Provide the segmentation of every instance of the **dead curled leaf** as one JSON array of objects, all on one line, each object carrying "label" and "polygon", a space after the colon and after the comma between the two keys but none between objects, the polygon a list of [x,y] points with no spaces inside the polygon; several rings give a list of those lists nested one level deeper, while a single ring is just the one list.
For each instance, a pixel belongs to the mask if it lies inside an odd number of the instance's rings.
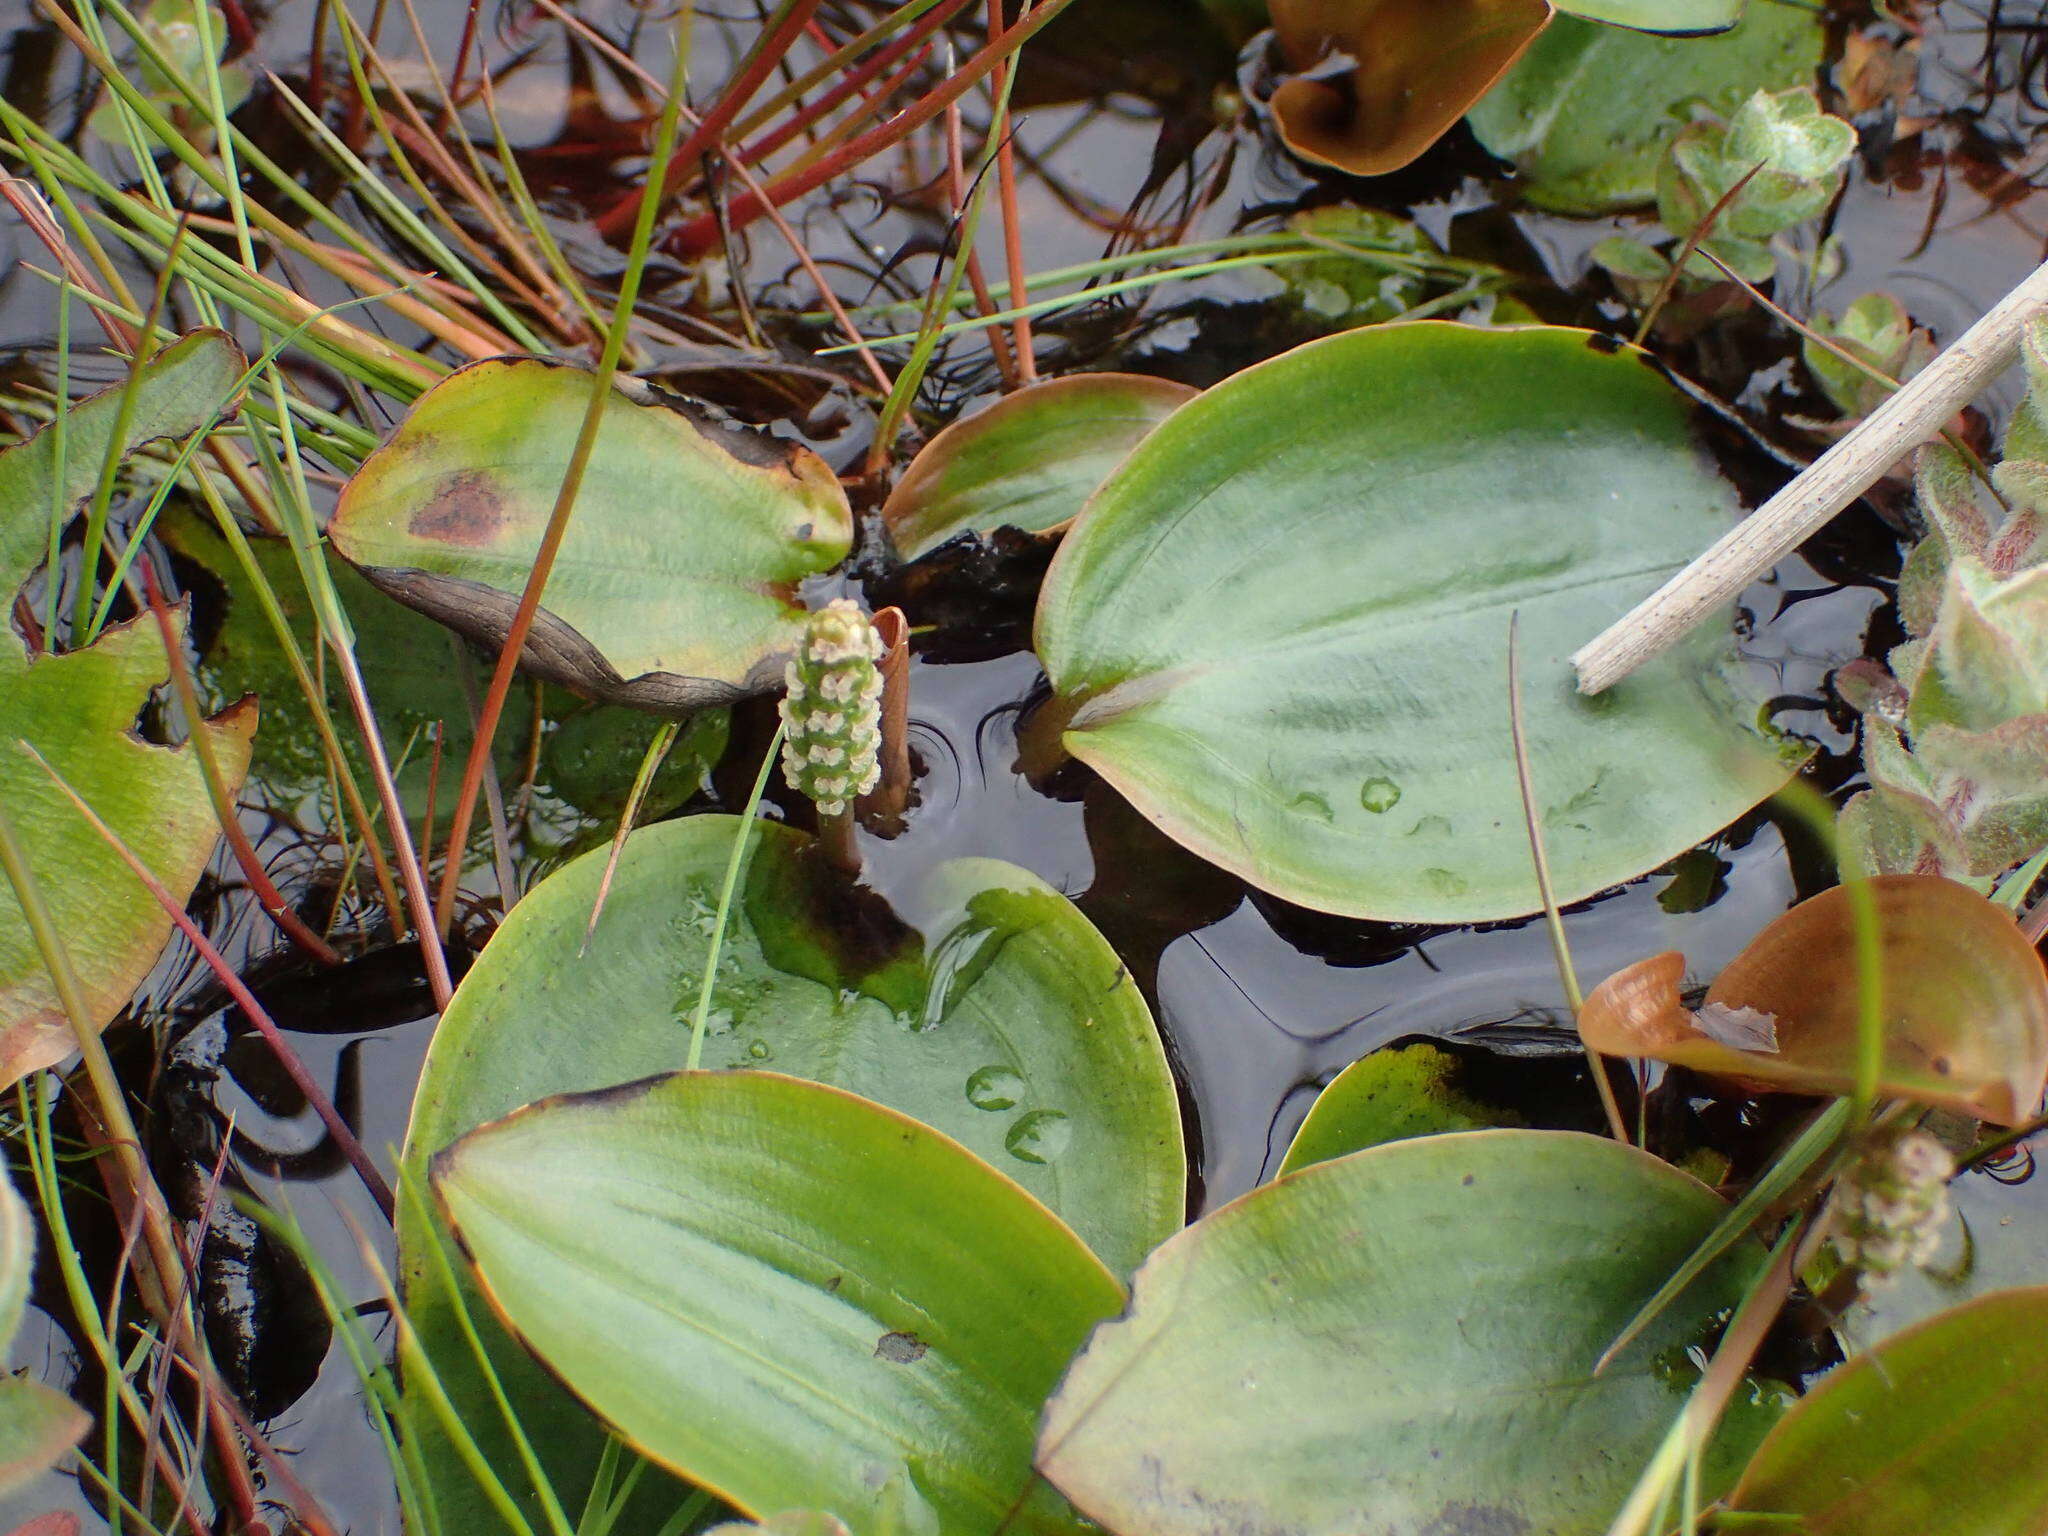
[{"label": "dead curled leaf", "polygon": [[1273,93],[1270,104],[1282,138],[1296,155],[1358,175],[1379,175],[1399,169],[1421,155],[1481,97],[1543,29],[1553,13],[1547,0],[1271,0],[1270,12],[1284,61],[1291,74]]},{"label": "dead curled leaf", "polygon": [[[1870,880],[1883,958],[1882,1009],[1886,1027],[1882,1093],[1954,1109],[2006,1126],[2032,1115],[2048,1078],[2048,975],[2009,913],[1969,888],[1936,875],[1889,875]],[[1847,889],[1839,886],[1795,907],[1770,924],[1715,980],[1698,1015],[1681,1003],[1685,958],[1673,951],[1638,962],[1608,978],[1587,999],[1578,1021],[1585,1044],[1602,1054],[1655,1059],[1762,1089],[1837,1094],[1853,1086],[1859,1004],[1855,906]],[[1727,1027],[1766,1014],[1775,1028],[1776,1050],[1742,1048],[1735,1042],[1762,1038]]]}]

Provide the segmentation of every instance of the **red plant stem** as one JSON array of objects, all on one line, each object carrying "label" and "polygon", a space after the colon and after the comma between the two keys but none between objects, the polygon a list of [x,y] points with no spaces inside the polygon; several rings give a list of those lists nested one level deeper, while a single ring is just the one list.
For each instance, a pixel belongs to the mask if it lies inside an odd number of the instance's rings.
[{"label": "red plant stem", "polygon": [[[799,235],[777,209],[770,206],[766,213],[818,290],[822,299],[857,351],[882,395],[886,397],[891,390],[891,382]],[[751,189],[758,189],[758,183],[752,172],[735,160],[728,160],[729,168]]]},{"label": "red plant stem", "polygon": [[454,125],[462,82],[471,52],[474,48],[480,9],[480,0],[468,0],[463,28],[459,41],[457,54],[449,80],[441,126],[444,133],[451,131]]},{"label": "red plant stem", "polygon": [[21,746],[130,870],[192,944],[272,1050],[284,1070],[315,1111],[388,1219],[394,1213],[393,1194],[354,1134],[255,997],[172,894],[64,778],[25,741]]},{"label": "red plant stem", "polygon": [[[679,190],[707,149],[717,145],[719,137],[774,72],[817,11],[821,0],[794,0],[781,22],[761,40],[751,59],[674,154],[663,177],[660,196],[665,201]],[[637,189],[621,196],[595,220],[599,231],[607,240],[615,240],[630,231],[638,213],[644,190]]]},{"label": "red plant stem", "polygon": [[[945,132],[947,188],[953,226],[957,229],[963,226],[966,188],[960,107],[956,101],[945,110]],[[1019,379],[1008,338],[1000,324],[989,324],[986,329],[992,355],[1005,389],[1016,388]],[[961,254],[970,286],[982,315],[993,314],[997,308],[987,284],[978,252],[970,249]],[[934,283],[940,280],[942,268],[934,274]]]},{"label": "red plant stem", "polygon": [[[984,46],[948,80],[902,112],[810,166],[777,179],[759,194],[750,192],[731,202],[723,212],[726,229],[736,231],[760,216],[769,200],[780,206],[811,191],[897,143],[944,111],[946,107],[966,94],[1001,63],[1072,4],[1074,0],[1048,0]],[[708,211],[679,225],[664,242],[665,250],[678,255],[700,255],[715,248],[723,237],[719,216]]]},{"label": "red plant stem", "polygon": [[205,723],[190,671],[152,567],[145,561],[139,563],[150,610],[161,637],[176,694],[187,719],[192,749],[197,756],[217,820],[243,874],[263,910],[290,940],[322,965],[340,965],[343,957],[301,920],[270,879],[239,820],[209,743],[200,740]]},{"label": "red plant stem", "polygon": [[[803,103],[782,125],[734,151],[732,158],[754,163],[781,148],[819,118],[841,104],[914,49],[922,60],[927,39],[966,6],[968,0],[944,0],[899,37],[859,64],[819,98]],[[875,101],[887,100],[887,92],[878,92]]]},{"label": "red plant stem", "polygon": [[232,54],[238,55],[248,52],[256,41],[256,29],[240,0],[220,0],[222,10]]},{"label": "red plant stem", "polygon": [[[1017,182],[1011,128],[1006,113],[1005,120],[992,120],[990,131],[1001,135],[997,155],[998,189],[1002,207],[1005,255],[1010,287],[1007,299],[1009,307],[1020,308],[1029,304],[1017,194]],[[1026,385],[1035,382],[1037,377],[1030,319],[1021,313],[1011,322],[1019,381]],[[1004,103],[1011,62],[1006,59],[991,76],[992,95],[997,103]],[[1002,27],[1004,0],[988,0],[988,29],[992,36]]]}]

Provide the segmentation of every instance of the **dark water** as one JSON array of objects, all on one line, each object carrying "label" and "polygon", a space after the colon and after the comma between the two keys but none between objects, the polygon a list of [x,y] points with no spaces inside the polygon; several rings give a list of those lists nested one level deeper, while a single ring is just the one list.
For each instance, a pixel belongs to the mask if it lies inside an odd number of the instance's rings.
[{"label": "dark water", "polygon": [[[911,694],[920,801],[902,838],[865,844],[872,881],[884,891],[961,854],[1008,858],[1070,894],[1124,955],[1153,1003],[1185,1089],[1204,1205],[1238,1195],[1273,1169],[1319,1086],[1360,1055],[1411,1034],[1464,1039],[1519,1061],[1574,1053],[1547,938],[1538,923],[1438,931],[1334,919],[1280,903],[1181,851],[1078,766],[1034,786],[1016,765],[1016,730],[1043,682],[1026,642],[1032,562],[942,557],[918,573],[866,567],[870,596],[901,601],[921,628]],[[1613,324],[1584,252],[1614,225],[1518,211],[1511,185],[1459,129],[1418,166],[1380,183],[1320,181],[1255,141],[1192,132],[1216,47],[1160,51],[1140,96],[1128,68],[1082,59],[1094,99],[1035,107],[1019,139],[1045,167],[1025,179],[1026,249],[1034,270],[1101,255],[1132,202],[1164,225],[1209,191],[1190,238],[1340,196],[1415,215],[1455,252],[1502,263],[1545,318]],[[1848,262],[1822,307],[1886,287],[1946,339],[2043,259],[2048,212],[2029,178],[2048,142],[2037,8],[1953,0],[1928,17],[1920,97],[1864,116],[1865,147],[1834,219]],[[323,1152],[317,1121],[291,1098],[182,941],[168,951],[141,1000],[155,1033],[127,1030],[123,1068],[149,1105],[160,1166],[208,1159],[229,1116],[241,1138],[229,1165],[247,1192],[298,1221],[354,1299],[375,1300],[370,1261],[390,1262],[388,1235],[354,1178]],[[411,948],[375,936],[344,971],[316,974],[286,955],[223,860],[198,903],[215,941],[251,970],[315,1076],[336,1088],[379,1160],[400,1139],[433,1020]],[[221,1338],[239,1337],[268,1432],[340,1529],[396,1531],[389,1479],[349,1364],[304,1323],[302,1280],[266,1261],[220,1271]],[[1848,718],[1825,689],[1832,667],[1897,639],[1887,608],[1900,545],[1881,492],[1749,594],[1751,656],[1778,676],[1782,723],[1817,740],[1814,782],[1839,793],[1856,771]],[[506,123],[568,246],[597,271],[616,261],[582,221],[620,181],[608,158],[634,142],[647,109],[615,72],[571,48],[542,12],[486,6],[484,38],[496,65]],[[1681,949],[1695,974],[1712,974],[1777,913],[1830,878],[1806,842],[1760,812],[1706,845],[1711,900],[1681,901],[1674,874],[1653,875],[1568,911],[1566,931],[1587,984],[1654,951]],[[1311,333],[1252,279],[1167,290],[1170,304],[1047,325],[1049,360],[1140,367],[1204,383]],[[1757,501],[1820,445],[1783,418],[1819,409],[1784,362],[1795,349],[1767,320],[1743,319],[1718,343],[1681,349],[1670,360],[1747,425],[1712,432],[1730,475]],[[944,229],[929,203],[869,182],[795,210],[800,229],[850,302],[920,289]],[[76,120],[79,76],[25,3],[0,0],[0,82],[60,127]],[[320,889],[334,874],[320,830],[252,813],[248,825],[289,896]],[[40,368],[54,330],[46,287],[0,276],[0,359]],[[868,414],[838,391],[815,401],[800,429],[839,468],[864,452]],[[664,12],[594,3],[579,12],[657,74],[666,68]],[[767,309],[810,306],[808,280],[762,225],[744,279]],[[314,6],[295,0],[263,16],[255,56],[287,77],[302,78]],[[731,751],[694,809],[737,802],[767,735],[765,710],[737,711]],[[935,370],[930,403],[955,411],[994,387],[981,340],[969,336]],[[78,1366],[57,1309],[33,1314],[14,1361],[62,1384]],[[711,81],[750,22],[738,12],[703,25],[698,78]],[[1972,1175],[1965,1198],[1986,1222],[2041,1203]],[[0,1504],[7,1514],[90,1506],[63,1478]],[[463,7],[441,0],[422,9],[429,45],[445,60],[455,51]],[[0,256],[32,256],[21,230],[4,228]],[[679,350],[677,385],[712,387]],[[550,859],[528,845],[520,879],[533,880]],[[1531,1090],[1554,1094],[1559,1075],[1530,1067]],[[2009,385],[1987,402],[1994,418],[2017,394]]]}]

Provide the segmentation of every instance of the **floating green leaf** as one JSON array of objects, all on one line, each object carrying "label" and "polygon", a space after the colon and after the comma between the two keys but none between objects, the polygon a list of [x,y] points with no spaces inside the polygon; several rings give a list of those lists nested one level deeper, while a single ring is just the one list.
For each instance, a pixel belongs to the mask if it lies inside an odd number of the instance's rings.
[{"label": "floating green leaf", "polygon": [[[1299,1536],[1414,1536],[1458,1530],[1570,1536],[1602,1531],[1680,1408],[1695,1374],[1686,1355],[1724,1315],[1762,1260],[1747,1242],[1715,1265],[1598,1379],[1590,1371],[1605,1345],[1712,1227],[1724,1207],[1705,1187],[1648,1155],[1608,1140],[1570,1133],[1497,1130],[1400,1141],[1304,1169],[1251,1193],[1169,1240],[1138,1273],[1127,1315],[1099,1329],[1047,1410],[1038,1465],[1087,1515],[1124,1536],[1284,1530]],[[1726,1486],[1778,1409],[1774,1393],[1758,1388],[1739,1399],[1703,1469],[1709,1494]]]},{"label": "floating green leaf", "polygon": [[1065,529],[1097,486],[1160,421],[1198,392],[1189,386],[1141,374],[1083,373],[1049,381],[1008,396],[986,410],[946,428],[918,453],[883,505],[882,518],[900,555],[912,561],[962,532],[987,532],[1005,526],[1045,535]]},{"label": "floating green leaf", "polygon": [[689,1073],[538,1104],[472,1133],[435,1159],[435,1187],[497,1310],[562,1380],[640,1449],[745,1510],[824,1509],[863,1531],[885,1528],[917,1536],[969,1531],[1078,1532],[1084,1527],[1031,1473],[1031,1449],[1039,1408],[1092,1326],[1124,1303],[1119,1283],[1067,1227],[986,1162],[924,1125],[851,1094],[771,1073]]},{"label": "floating green leaf", "polygon": [[[1989,1294],[1903,1332],[1841,1366],[1792,1409],[1762,1444],[1729,1502],[1732,1511],[1777,1517],[1802,1536],[2033,1536],[2048,1527],[2048,1439],[2041,1435],[2036,1409],[2048,1382],[2048,1286]],[[1732,1518],[1716,1524],[1732,1531],[1766,1527]]]},{"label": "floating green leaf", "polygon": [[1676,653],[1594,700],[1578,694],[1566,655],[1724,531],[1738,511],[1734,494],[1691,440],[1686,404],[1642,357],[1561,327],[1490,330],[1427,322],[1367,329],[1314,342],[1234,376],[1177,411],[1105,484],[1058,553],[1039,600],[1036,642],[1056,694],[1047,724],[1064,726],[1064,743],[1184,846],[1288,900],[1355,917],[1457,923],[1521,915],[1539,907],[1512,754],[1506,752],[1508,627],[1518,612],[1528,741],[1559,901],[1574,901],[1660,865],[1776,790],[1799,758],[1756,726],[1765,693],[1737,660],[1729,627],[1705,624]]},{"label": "floating green leaf", "polygon": [[[81,1439],[92,1421],[70,1398],[26,1376],[0,1375],[0,1495],[5,1495],[56,1464]],[[0,1174],[0,1349],[12,1343],[22,1321],[33,1268],[34,1232],[30,1212],[9,1178]]]},{"label": "floating green leaf", "polygon": [[[25,741],[56,770],[180,897],[192,888],[213,850],[219,829],[194,750],[153,745],[132,734],[138,711],[169,674],[159,629],[146,619],[105,629],[96,643],[82,651],[31,656],[17,636],[0,633],[0,798],[78,971],[89,1021],[102,1027],[125,1005],[159,953],[171,927],[169,917],[20,745]],[[198,332],[169,345],[144,367],[122,442],[113,443],[121,386],[69,407],[61,497],[54,437],[49,429],[0,453],[0,607],[7,605],[41,559],[53,506],[74,507],[92,493],[106,453],[201,430],[230,404],[244,365],[229,340],[218,332]],[[61,1061],[77,1048],[74,1036],[12,890],[0,882],[0,1086]],[[195,727],[208,733],[231,792],[247,765],[255,708],[240,704]]]},{"label": "floating green leaf", "polygon": [[[714,421],[700,408],[626,378],[616,386],[522,661],[533,673],[594,697],[672,711],[719,703],[772,686],[802,617],[794,585],[845,556],[852,524],[843,492],[827,467],[808,449]],[[484,361],[459,370],[420,398],[391,440],[370,457],[346,487],[328,532],[335,547],[387,593],[486,644],[502,643],[555,503],[591,389],[591,375],[577,367],[531,358]]]},{"label": "floating green leaf", "polygon": [[1651,203],[1663,154],[1699,107],[1728,117],[1757,90],[1811,85],[1821,62],[1824,40],[1822,17],[1810,7],[1755,0],[1735,29],[1717,38],[1662,38],[1560,15],[1467,117],[1475,134],[1488,151],[1515,164],[1525,198],[1539,206],[1570,213],[1602,212]]},{"label": "floating green leaf", "polygon": [[[759,1067],[816,1078],[876,1099],[948,1133],[1040,1197],[1121,1273],[1182,1222],[1186,1174],[1177,1099],[1162,1047],[1138,991],[1113,951],[1066,899],[1024,871],[992,860],[955,860],[889,908],[832,872],[806,836],[762,822],[723,949],[704,1060],[715,1067]],[[463,982],[434,1039],[414,1108],[408,1155],[426,1158],[475,1126],[549,1094],[598,1089],[680,1067],[737,818],[698,815],[641,829],[628,844],[588,954],[579,952],[604,862],[601,852],[573,861],[520,902]],[[497,1352],[534,1438],[547,1448],[564,1487],[580,1496],[600,1443],[584,1416],[516,1352]],[[401,1221],[401,1258],[413,1320],[486,1444],[497,1420],[438,1289],[422,1280],[422,1233]],[[476,1496],[449,1455],[443,1505]]]}]

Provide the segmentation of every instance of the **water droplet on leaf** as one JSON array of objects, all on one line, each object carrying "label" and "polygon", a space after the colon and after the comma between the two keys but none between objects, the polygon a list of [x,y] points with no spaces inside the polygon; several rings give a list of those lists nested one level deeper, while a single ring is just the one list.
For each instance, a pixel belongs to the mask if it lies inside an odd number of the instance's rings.
[{"label": "water droplet on leaf", "polygon": [[1063,1112],[1047,1109],[1025,1112],[1011,1127],[1005,1139],[1006,1149],[1018,1160],[1034,1164],[1047,1164],[1055,1160],[1067,1149],[1072,1137],[1072,1125]]},{"label": "water droplet on leaf", "polygon": [[1360,800],[1364,809],[1375,814],[1382,814],[1392,809],[1401,799],[1402,791],[1398,784],[1384,776],[1376,776],[1363,783]]},{"label": "water droplet on leaf", "polygon": [[974,1107],[988,1111],[999,1111],[1014,1107],[1022,1096],[1025,1085],[1021,1075],[1009,1068],[999,1065],[988,1065],[973,1072],[966,1081],[966,1097]]}]

